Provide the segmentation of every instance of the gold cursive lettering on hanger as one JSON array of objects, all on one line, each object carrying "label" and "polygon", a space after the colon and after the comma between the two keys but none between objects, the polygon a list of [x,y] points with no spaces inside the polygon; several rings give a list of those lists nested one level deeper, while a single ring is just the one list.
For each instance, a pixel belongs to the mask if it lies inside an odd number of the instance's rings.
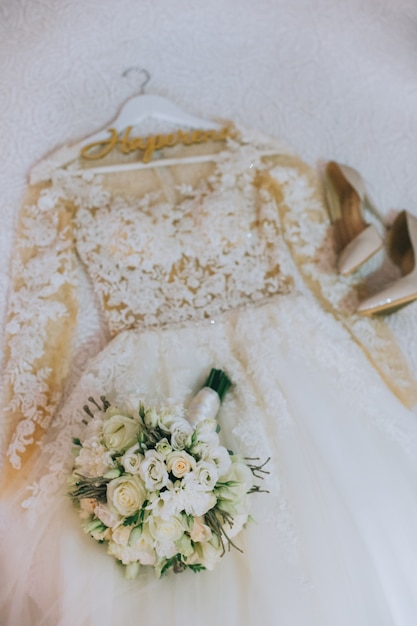
[{"label": "gold cursive lettering on hanger", "polygon": [[83,147],[80,154],[82,158],[92,160],[100,159],[108,155],[111,151],[117,147],[124,154],[128,154],[135,151],[139,151],[143,152],[142,159],[143,163],[149,163],[152,159],[154,152],[167,147],[172,147],[178,144],[189,145],[209,142],[210,141],[224,141],[228,138],[233,138],[237,135],[235,129],[231,126],[226,126],[218,130],[204,130],[200,129],[188,131],[179,130],[173,133],[152,135],[147,137],[131,137],[132,126],[128,126],[120,138],[116,129],[112,128],[108,130],[110,134],[109,138],[104,140],[92,143]]}]

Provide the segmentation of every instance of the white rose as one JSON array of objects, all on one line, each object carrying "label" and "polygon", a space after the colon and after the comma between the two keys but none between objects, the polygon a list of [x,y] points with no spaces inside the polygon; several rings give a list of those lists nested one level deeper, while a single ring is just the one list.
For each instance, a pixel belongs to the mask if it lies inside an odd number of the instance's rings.
[{"label": "white rose", "polygon": [[113,480],[107,485],[107,500],[110,510],[125,517],[131,516],[137,512],[142,506],[146,498],[146,492],[143,484],[138,476],[123,476]]},{"label": "white rose", "polygon": [[103,437],[105,445],[110,449],[115,451],[122,452],[137,443],[137,438],[140,431],[140,425],[132,418],[122,415],[113,415],[103,424]]},{"label": "white rose", "polygon": [[140,470],[140,466],[142,462],[144,457],[138,453],[138,446],[136,445],[128,449],[120,460],[126,472],[133,474],[138,474]]},{"label": "white rose", "polygon": [[218,470],[216,466],[212,463],[202,460],[197,463],[195,470],[195,477],[199,484],[206,490],[213,490],[215,486],[219,476]]},{"label": "white rose", "polygon": [[191,439],[193,432],[193,428],[184,418],[179,418],[173,422],[170,427],[171,439],[171,447],[175,450],[182,450],[191,444]]},{"label": "white rose", "polygon": [[186,452],[182,450],[178,450],[172,452],[168,454],[166,462],[168,471],[172,473],[176,478],[182,478],[189,472],[196,468],[196,462],[194,458]]},{"label": "white rose", "polygon": [[150,516],[148,520],[149,532],[154,539],[158,541],[175,541],[181,538],[184,531],[184,525],[182,519],[178,516],[173,516],[167,520],[154,516]]},{"label": "white rose", "polygon": [[145,457],[140,466],[140,474],[145,484],[146,488],[150,491],[158,490],[167,485],[169,478],[168,472],[165,463],[165,457],[160,453],[155,450],[147,450],[145,453]]}]

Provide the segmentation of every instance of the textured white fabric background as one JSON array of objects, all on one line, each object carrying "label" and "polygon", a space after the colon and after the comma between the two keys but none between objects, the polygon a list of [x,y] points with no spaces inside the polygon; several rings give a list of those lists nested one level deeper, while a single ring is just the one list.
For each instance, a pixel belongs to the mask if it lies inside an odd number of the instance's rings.
[{"label": "textured white fabric background", "polygon": [[319,158],[335,158],[359,168],[367,180],[373,196],[384,214],[392,208],[407,208],[416,213],[417,163],[417,3],[413,0],[257,0],[210,0],[204,3],[191,0],[0,0],[0,214],[0,323],[3,319],[14,223],[29,167],[57,145],[78,139],[108,124],[126,98],[138,92],[138,75],[131,73],[123,79],[122,72],[132,66],[146,67],[153,77],[146,91],[168,97],[199,116],[228,118],[284,138],[311,164]]}]

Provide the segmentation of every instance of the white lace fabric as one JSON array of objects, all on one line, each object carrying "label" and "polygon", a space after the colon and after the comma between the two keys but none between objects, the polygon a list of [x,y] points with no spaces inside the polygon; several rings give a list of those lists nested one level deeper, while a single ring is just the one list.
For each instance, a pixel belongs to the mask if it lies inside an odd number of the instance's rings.
[{"label": "white lace fabric", "polygon": [[[214,172],[195,186],[177,182],[172,172],[157,172],[169,186],[170,197],[162,190],[148,193],[140,198],[119,196],[111,198],[105,194],[95,193],[92,204],[90,199],[91,183],[80,183],[88,195],[77,212],[76,227],[77,249],[90,274],[103,305],[112,335],[127,328],[161,326],[196,319],[209,318],[228,309],[235,309],[290,290],[292,279],[284,274],[278,263],[282,241],[281,230],[275,204],[259,190],[257,179],[259,171],[268,167],[260,161],[259,153],[251,147],[235,146],[232,141],[232,149],[220,159]],[[72,184],[68,192],[82,195]]]},{"label": "white lace fabric", "polygon": [[[36,167],[36,184],[29,191],[29,201],[23,206],[14,257],[13,282],[7,327],[8,351],[5,374],[8,397],[5,416],[9,463],[18,470],[28,451],[35,449],[55,413],[62,396],[65,380],[74,368],[73,358],[76,347],[77,315],[82,309],[76,269],[78,255],[90,278],[111,336],[128,329],[160,327],[212,319],[226,311],[244,309],[290,291],[295,283],[303,291],[313,282],[320,287],[315,290],[328,310],[343,322],[367,355],[382,372],[387,382],[402,400],[409,404],[416,387],[402,356],[383,323],[358,319],[340,306],[352,289],[352,282],[339,283],[330,264],[323,270],[322,246],[329,226],[326,212],[317,190],[317,180],[299,160],[284,153],[280,142],[241,128],[239,138],[228,142],[216,157],[216,166],[178,166],[141,172],[95,175],[86,170],[84,175],[74,175],[74,166],[54,168],[53,158]],[[277,157],[262,159],[262,152],[276,148]],[[77,326],[90,323],[80,319]]]}]

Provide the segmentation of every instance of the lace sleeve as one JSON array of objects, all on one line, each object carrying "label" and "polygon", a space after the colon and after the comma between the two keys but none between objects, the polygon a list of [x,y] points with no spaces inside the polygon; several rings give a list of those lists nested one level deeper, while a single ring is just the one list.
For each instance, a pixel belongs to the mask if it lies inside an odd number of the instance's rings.
[{"label": "lace sleeve", "polygon": [[288,164],[282,165],[278,164],[264,179],[264,188],[275,197],[280,214],[285,238],[291,253],[305,284],[314,294],[324,309],[332,314],[346,329],[378,372],[386,384],[406,407],[411,407],[417,404],[417,382],[403,353],[396,338],[384,320],[380,318],[364,318],[355,313],[359,297],[364,288],[364,275],[359,271],[354,276],[343,277],[336,272],[336,260],[333,231],[322,199],[317,175],[299,160],[290,158]]},{"label": "lace sleeve", "polygon": [[18,469],[28,462],[39,445],[44,431],[48,426],[60,399],[62,384],[69,370],[71,341],[77,316],[75,266],[73,249],[72,222],[73,210],[67,201],[63,200],[51,183],[29,187],[18,223],[11,271],[12,275],[6,327],[6,346],[4,380],[3,424],[4,448],[12,469]]}]

